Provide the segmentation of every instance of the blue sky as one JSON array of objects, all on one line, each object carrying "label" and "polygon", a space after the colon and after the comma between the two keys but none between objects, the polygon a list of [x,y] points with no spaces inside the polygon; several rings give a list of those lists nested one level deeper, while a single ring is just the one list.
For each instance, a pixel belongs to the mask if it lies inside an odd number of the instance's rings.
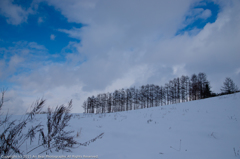
[{"label": "blue sky", "polygon": [[[80,23],[69,23],[65,17],[59,11],[55,10],[53,6],[49,6],[44,2],[39,4],[38,8],[35,13],[28,16],[27,22],[22,23],[17,25],[14,25],[7,23],[7,18],[3,16],[0,17],[1,27],[0,25],[1,33],[0,31],[2,41],[1,42],[5,48],[14,46],[13,42],[22,41],[35,42],[40,45],[43,45],[47,49],[49,54],[61,54],[63,47],[67,46],[70,41],[81,42],[77,39],[73,39],[66,34],[57,30],[60,29],[64,29],[81,28],[83,25]],[[17,4],[23,8],[29,7],[31,1],[21,1],[12,4]],[[50,39],[51,35],[53,35],[54,39]],[[61,59],[59,60],[64,60],[64,57]]]},{"label": "blue sky", "polygon": [[[194,29],[203,29],[206,24],[209,23],[213,23],[216,21],[218,13],[219,13],[220,6],[217,4],[213,2],[209,1],[203,1],[199,4],[194,6],[190,10],[191,13],[189,15],[185,16],[185,22],[186,22],[185,26],[177,31],[176,35],[183,33],[187,31],[190,31]],[[209,11],[207,15],[206,16],[201,18],[196,18],[205,11]],[[194,14],[193,11],[195,10],[199,10],[199,13]],[[187,21],[191,20],[190,21],[190,22]],[[195,20],[192,20],[193,19]]]},{"label": "blue sky", "polygon": [[239,49],[238,43],[240,34],[238,29],[240,25],[238,19],[240,2],[236,0],[225,1],[221,0],[194,1],[184,0],[180,2],[176,0],[167,1],[140,1],[134,0],[130,2],[126,0],[120,1],[74,0],[70,1],[40,0],[24,1],[14,0],[10,1],[1,0],[0,6],[0,88],[8,87],[8,105],[13,110],[20,111],[13,106],[20,102],[20,108],[26,108],[37,98],[44,97],[48,100],[50,105],[59,105],[72,99],[75,103],[74,111],[82,112],[81,103],[89,96],[103,92],[108,92],[123,88],[151,83],[163,85],[174,77],[202,72],[206,73],[214,91],[219,92],[225,77],[229,76],[239,85],[240,80]]}]

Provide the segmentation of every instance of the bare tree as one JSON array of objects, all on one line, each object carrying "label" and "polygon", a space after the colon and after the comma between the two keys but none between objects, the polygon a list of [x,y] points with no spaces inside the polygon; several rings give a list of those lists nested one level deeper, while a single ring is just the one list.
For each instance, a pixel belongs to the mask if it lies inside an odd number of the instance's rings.
[{"label": "bare tree", "polygon": [[198,95],[199,91],[198,87],[199,89],[198,84],[198,78],[196,74],[193,74],[191,78],[191,92],[192,98],[191,96],[192,100],[197,100]]},{"label": "bare tree", "polygon": [[205,93],[206,85],[210,86],[209,85],[209,81],[208,83],[206,74],[201,72],[201,73],[198,74],[198,82],[199,96],[198,98],[201,99],[205,98],[204,91]]},{"label": "bare tree", "polygon": [[233,81],[231,78],[227,77],[224,82],[221,90],[223,94],[224,93],[228,94],[233,93],[238,91],[238,87],[237,86]]},{"label": "bare tree", "polygon": [[186,78],[185,76],[182,76],[180,80],[181,84],[181,90],[180,88],[181,92],[180,90],[181,94],[181,101],[184,102],[185,102],[187,97],[186,96],[186,90],[187,92],[186,88],[187,90],[186,85],[186,81],[187,83]]},{"label": "bare tree", "polygon": [[161,86],[160,89],[160,100],[161,106],[162,106],[166,104],[166,96],[165,91],[163,86]]},{"label": "bare tree", "polygon": [[176,80],[177,93],[176,97],[177,99],[177,103],[180,103],[180,99],[181,95],[180,93],[181,89],[180,80],[178,77]]},{"label": "bare tree", "polygon": [[87,103],[88,102],[84,101],[82,106],[84,110],[84,113],[87,113]]},{"label": "bare tree", "polygon": [[164,92],[166,99],[166,105],[170,104],[170,92],[169,94],[170,90],[169,92],[170,88],[170,87],[168,83],[166,84],[165,85],[164,90],[165,94]]},{"label": "bare tree", "polygon": [[[207,79],[207,77],[205,73],[200,72],[199,75],[193,74],[190,79],[188,76],[181,76],[181,78],[178,77],[171,80],[163,86],[159,86],[152,84],[143,85],[138,89],[134,87],[124,90],[125,89],[116,90],[112,93],[112,111],[107,111],[110,112],[125,111],[132,110],[140,108],[149,108],[155,106],[165,105],[196,100],[210,97],[215,95],[211,91],[210,83]],[[222,91],[225,93],[229,93],[238,91],[237,87],[230,78],[227,78],[224,84]],[[84,103],[84,108],[87,107],[87,111],[90,113],[94,113],[94,109],[92,109],[97,107],[95,105],[93,108],[91,103],[87,102],[86,106]],[[105,104],[109,108],[109,101]],[[94,98],[89,98],[92,99]],[[98,100],[101,101],[103,100]]]},{"label": "bare tree", "polygon": [[144,85],[140,87],[139,96],[140,101],[141,103],[141,107],[142,109],[146,107],[146,99],[145,86]]},{"label": "bare tree", "polygon": [[127,89],[126,92],[126,99],[125,97],[126,101],[126,110],[127,112],[130,108],[129,104],[130,106],[131,93],[129,89]]},{"label": "bare tree", "polygon": [[139,92],[137,88],[136,90],[134,86],[134,94],[133,98],[134,104],[134,110],[137,109],[138,109],[139,101]]},{"label": "bare tree", "polygon": [[120,105],[120,111],[125,111],[126,95],[125,90],[122,88],[120,91],[120,103],[121,107]]},{"label": "bare tree", "polygon": [[155,88],[155,93],[154,91],[155,97],[155,106],[159,106],[160,105],[160,101],[161,97],[160,87],[157,85]]}]

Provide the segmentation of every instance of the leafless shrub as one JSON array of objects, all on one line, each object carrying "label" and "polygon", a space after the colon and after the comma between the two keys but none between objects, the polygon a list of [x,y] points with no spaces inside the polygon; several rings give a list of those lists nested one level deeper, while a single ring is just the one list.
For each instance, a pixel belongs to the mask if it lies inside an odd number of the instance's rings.
[{"label": "leafless shrub", "polygon": [[[7,113],[3,121],[0,121],[0,126],[4,124],[5,125],[3,130],[1,131],[0,136],[0,155],[9,155],[18,154],[23,155],[23,153],[20,149],[20,148],[27,139],[31,139],[30,140],[31,143],[35,137],[36,133],[39,131],[42,126],[41,123],[39,123],[32,127],[28,129],[26,133],[22,132],[27,129],[26,128],[28,123],[33,121],[36,113],[37,112],[41,111],[42,108],[46,100],[40,99],[33,105],[33,109],[31,110],[29,114],[25,115],[23,119],[10,121],[10,118]],[[0,104],[0,111],[4,103],[4,97],[5,91],[2,91],[2,94]]]},{"label": "leafless shrub", "polygon": [[217,133],[213,132],[209,135],[215,139],[217,139],[216,134]]},{"label": "leafless shrub", "polygon": [[152,119],[148,119],[150,120],[147,120],[147,124],[148,123],[152,122]]},{"label": "leafless shrub", "polygon": [[[37,101],[32,105],[31,109],[22,119],[10,121],[8,114],[4,118],[0,118],[0,126],[5,125],[4,129],[0,129],[0,155],[6,156],[6,155],[10,156],[14,154],[25,155],[23,154],[28,154],[33,151],[41,147],[44,147],[44,150],[37,154],[41,154],[46,152],[47,154],[53,150],[58,151],[62,150],[63,151],[71,152],[71,148],[76,148],[80,146],[86,146],[93,142],[102,137],[104,133],[102,133],[96,137],[84,143],[79,143],[74,140],[75,135],[73,135],[74,131],[67,131],[66,128],[68,127],[70,119],[72,118],[72,114],[69,113],[72,107],[72,101],[69,102],[67,106],[62,105],[55,108],[54,112],[49,108],[47,112],[47,131],[44,131],[44,127],[39,123],[34,122],[34,125],[28,125],[29,123],[33,123],[33,121],[37,121],[35,118],[36,114],[41,114],[43,106],[44,106],[45,100],[41,99]],[[28,140],[30,140],[30,144],[36,139],[37,133],[39,137],[38,140],[38,145],[27,152],[25,152],[20,149],[23,144]],[[2,95],[0,101],[0,115],[1,113],[1,109],[4,104],[4,97],[5,91],[2,91]],[[80,136],[81,128],[77,135]],[[27,131],[27,127],[29,128]]]},{"label": "leafless shrub", "polygon": [[[55,149],[55,151],[63,150],[64,151],[71,152],[71,148],[75,148],[73,147],[78,144],[74,139],[74,135],[71,134],[75,131],[66,131],[66,127],[70,124],[68,124],[72,116],[72,114],[70,114],[71,106],[72,108],[72,101],[70,101],[67,106],[62,105],[55,108],[54,112],[53,110],[52,112],[50,108],[48,108],[47,119],[47,133],[44,132],[43,129],[40,130],[41,144],[39,145],[45,147],[45,150],[40,153],[46,152],[47,153],[52,152],[52,149]],[[28,153],[32,151],[32,150],[28,152]]]},{"label": "leafless shrub", "polygon": [[239,153],[240,155],[240,153],[239,149],[238,151],[235,150],[235,146],[233,149],[233,150],[236,157],[238,156],[240,156]]},{"label": "leafless shrub", "polygon": [[77,138],[80,137],[81,132],[82,128],[80,128],[79,131],[78,130],[76,136]]},{"label": "leafless shrub", "polygon": [[87,146],[91,143],[97,140],[97,139],[101,139],[103,137],[104,133],[101,133],[101,134],[94,138],[84,143],[79,143],[80,146]]},{"label": "leafless shrub", "polygon": [[169,147],[177,151],[181,151],[181,138],[180,140],[179,149],[177,149],[171,146]]},{"label": "leafless shrub", "polygon": [[2,108],[2,107],[4,103],[4,97],[6,90],[7,89],[1,89],[1,93],[0,106],[0,112]]}]

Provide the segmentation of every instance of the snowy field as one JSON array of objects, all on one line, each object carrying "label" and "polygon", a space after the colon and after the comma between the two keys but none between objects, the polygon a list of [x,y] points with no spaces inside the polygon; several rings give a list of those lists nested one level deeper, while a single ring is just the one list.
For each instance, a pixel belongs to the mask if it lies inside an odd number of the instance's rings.
[{"label": "snowy field", "polygon": [[[79,133],[76,141],[83,142],[88,141],[102,133],[104,133],[103,137],[93,142],[88,146],[81,146],[75,150],[74,148],[72,153],[62,152],[54,152],[48,155],[58,158],[71,155],[71,158],[90,158],[88,157],[103,159],[191,159],[235,159],[240,158],[240,93],[229,95],[200,100],[177,104],[125,112],[120,112],[108,114],[75,114],[70,122],[70,130],[75,130],[75,134]],[[43,124],[46,122],[46,115],[38,115]],[[37,150],[30,155],[37,155],[40,150]],[[24,146],[27,150],[33,145],[28,145]],[[42,158],[47,155],[41,154]]]}]

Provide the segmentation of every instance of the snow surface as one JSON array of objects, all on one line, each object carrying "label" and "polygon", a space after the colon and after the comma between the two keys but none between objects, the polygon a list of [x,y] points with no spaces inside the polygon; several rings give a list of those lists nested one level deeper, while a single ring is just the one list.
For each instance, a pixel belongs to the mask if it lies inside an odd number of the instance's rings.
[{"label": "snow surface", "polygon": [[[73,133],[81,132],[79,137],[75,138],[80,142],[84,142],[88,141],[104,132],[104,137],[93,142],[88,146],[81,146],[76,149],[72,149],[73,153],[61,152],[54,152],[48,155],[58,158],[71,155],[71,158],[87,158],[91,156],[101,159],[233,159],[240,158],[240,93],[228,95],[183,103],[130,111],[105,114],[75,114],[70,123],[69,129],[76,131]],[[46,122],[46,115],[39,115],[39,119],[44,123]],[[42,151],[38,149],[30,154],[35,156]],[[23,146],[29,149],[35,145],[28,145]],[[40,156],[46,157],[44,153]]]}]

